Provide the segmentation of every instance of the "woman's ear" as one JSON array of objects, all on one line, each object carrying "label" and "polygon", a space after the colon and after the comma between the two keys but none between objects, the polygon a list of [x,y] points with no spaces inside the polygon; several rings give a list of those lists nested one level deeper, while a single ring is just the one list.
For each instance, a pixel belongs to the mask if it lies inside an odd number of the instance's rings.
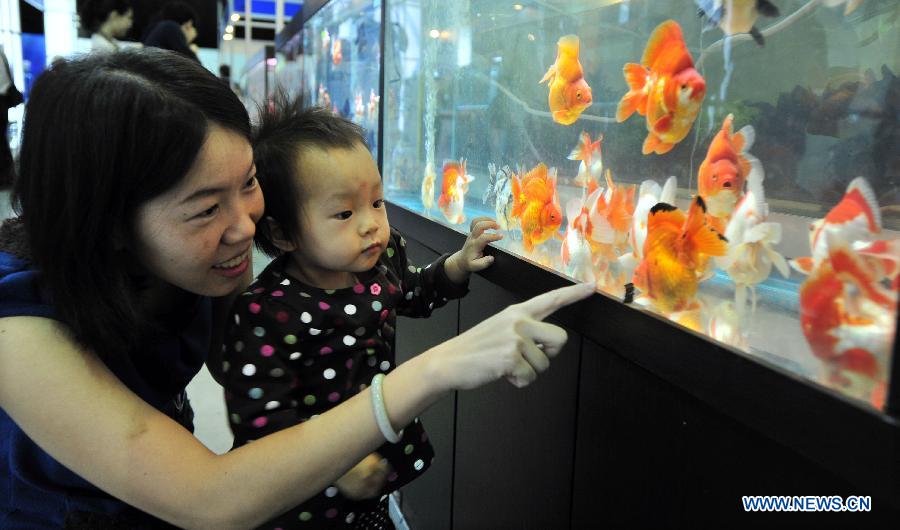
[{"label": "woman's ear", "polygon": [[285,252],[294,252],[297,248],[297,244],[286,237],[279,223],[275,219],[270,216],[265,216],[262,222],[266,223],[270,233],[272,242],[276,247]]}]

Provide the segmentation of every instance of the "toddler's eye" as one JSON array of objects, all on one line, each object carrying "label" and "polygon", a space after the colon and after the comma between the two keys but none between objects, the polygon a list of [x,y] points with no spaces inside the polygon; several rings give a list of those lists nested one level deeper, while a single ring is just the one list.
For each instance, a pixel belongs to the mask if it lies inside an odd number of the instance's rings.
[{"label": "toddler's eye", "polygon": [[349,211],[344,211],[337,214],[334,216],[340,219],[343,220],[349,219],[352,215],[352,212],[348,210]]},{"label": "toddler's eye", "polygon": [[375,208],[379,208],[383,207],[385,202],[383,199],[379,199],[373,203],[373,207]]}]

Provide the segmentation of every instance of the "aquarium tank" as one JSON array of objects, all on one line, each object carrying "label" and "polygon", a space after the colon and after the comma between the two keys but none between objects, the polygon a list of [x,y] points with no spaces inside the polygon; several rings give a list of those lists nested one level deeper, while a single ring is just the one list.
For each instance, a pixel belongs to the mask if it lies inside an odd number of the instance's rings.
[{"label": "aquarium tank", "polygon": [[466,234],[472,218],[490,216],[505,237],[495,245],[535,265],[580,281],[594,282],[598,290],[640,311],[653,312],[742,354],[843,394],[860,405],[884,409],[896,329],[900,233],[900,2],[893,0],[652,1],[648,0],[554,0],[507,2],[488,0],[395,0],[386,5],[384,80],[384,183],[390,202]]},{"label": "aquarium tank", "polygon": [[311,103],[331,109],[334,113],[350,119],[364,128],[367,142],[373,155],[377,158],[378,148],[378,129],[380,106],[381,22],[381,0],[334,0],[329,2],[307,20],[303,26],[304,86],[308,87]]},{"label": "aquarium tank", "polygon": [[281,92],[291,99],[302,97],[307,102],[310,98],[310,93],[304,92],[303,75],[304,56],[302,54],[302,32],[297,32],[278,46],[275,55],[276,64],[274,72],[275,93]]}]

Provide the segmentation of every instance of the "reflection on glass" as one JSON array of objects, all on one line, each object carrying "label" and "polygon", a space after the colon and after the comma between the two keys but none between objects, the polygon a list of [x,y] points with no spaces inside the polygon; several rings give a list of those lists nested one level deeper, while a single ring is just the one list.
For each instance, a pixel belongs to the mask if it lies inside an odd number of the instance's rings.
[{"label": "reflection on glass", "polygon": [[499,245],[531,262],[598,285],[599,290],[733,347],[735,351],[781,367],[880,409],[884,405],[897,317],[898,266],[900,261],[900,55],[900,4],[894,0],[733,2],[655,2],[647,0],[549,0],[525,2],[400,0],[387,3],[385,66],[384,177],[390,201],[463,232],[468,220],[483,214],[496,218],[508,235]]},{"label": "reflection on glass", "polygon": [[377,137],[380,103],[380,70],[381,0],[333,0],[325,5],[305,23],[302,31],[304,59],[303,74],[303,85],[311,91],[307,100],[314,105],[324,106],[362,126],[366,131],[366,140],[374,156],[378,152]]}]

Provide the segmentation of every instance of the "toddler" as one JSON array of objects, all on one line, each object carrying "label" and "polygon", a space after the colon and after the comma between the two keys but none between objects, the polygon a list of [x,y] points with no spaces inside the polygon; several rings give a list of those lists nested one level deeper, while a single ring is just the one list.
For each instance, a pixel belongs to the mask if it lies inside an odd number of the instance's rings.
[{"label": "toddler", "polygon": [[[420,269],[407,260],[404,238],[389,226],[384,203],[381,178],[359,126],[322,108],[302,108],[298,102],[281,101],[262,113],[255,135],[254,157],[266,204],[266,215],[257,228],[257,247],[275,258],[236,301],[226,334],[223,366],[227,404],[236,447],[319,415],[366,388],[376,374],[389,372],[395,366],[393,343],[396,315],[427,317],[434,309],[466,294],[469,273],[488,267],[494,258],[483,255],[484,246],[503,237],[487,230],[500,228],[491,218],[475,218],[463,248]],[[262,528],[393,528],[387,512],[387,495],[417,477],[430,465],[434,452],[418,419],[400,431],[400,442],[384,444],[324,491],[267,524]]]}]

